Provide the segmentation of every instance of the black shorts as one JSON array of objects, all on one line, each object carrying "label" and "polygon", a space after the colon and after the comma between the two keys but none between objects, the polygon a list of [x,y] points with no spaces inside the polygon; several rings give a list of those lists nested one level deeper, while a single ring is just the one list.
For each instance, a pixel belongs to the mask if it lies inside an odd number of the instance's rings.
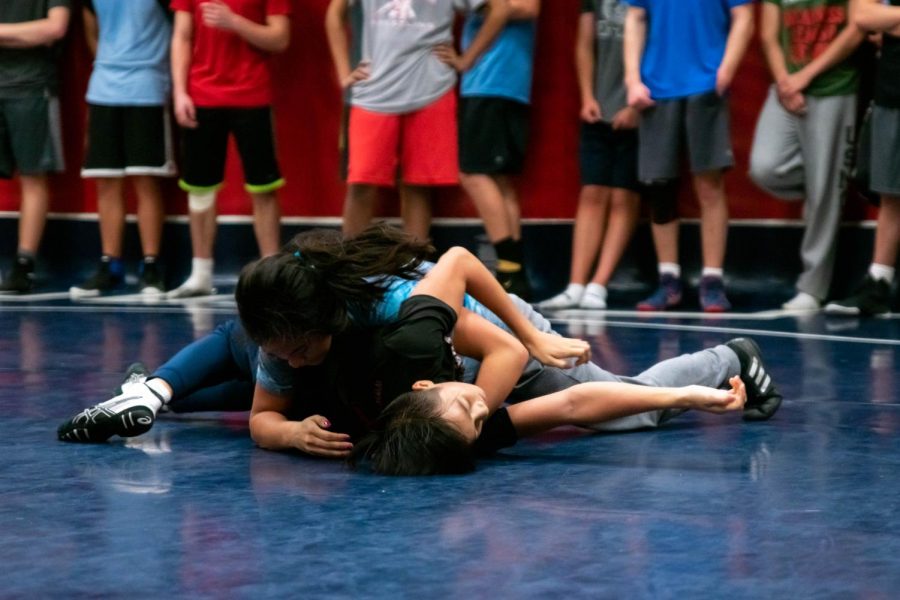
[{"label": "black shorts", "polygon": [[189,192],[202,192],[218,189],[223,183],[229,132],[234,135],[244,172],[246,190],[252,193],[263,193],[275,190],[285,185],[276,160],[271,109],[267,106],[255,108],[207,108],[197,107],[196,112],[198,125],[195,129],[183,128],[181,137],[182,147],[182,177],[179,183],[180,187]]},{"label": "black shorts", "polygon": [[581,127],[579,155],[582,185],[594,185],[639,191],[637,173],[638,147],[638,135],[636,129],[622,130],[614,130],[610,124],[605,122],[583,123]]},{"label": "black shorts", "polygon": [[163,106],[108,106],[88,104],[88,144],[81,175],[86,178],[101,177],[120,177],[131,175],[173,176],[176,172],[172,144],[171,127],[168,110]]},{"label": "black shorts", "polygon": [[459,163],[462,173],[479,174],[519,174],[523,169],[529,133],[529,105],[508,99],[493,97],[463,97],[460,102],[459,119]]}]

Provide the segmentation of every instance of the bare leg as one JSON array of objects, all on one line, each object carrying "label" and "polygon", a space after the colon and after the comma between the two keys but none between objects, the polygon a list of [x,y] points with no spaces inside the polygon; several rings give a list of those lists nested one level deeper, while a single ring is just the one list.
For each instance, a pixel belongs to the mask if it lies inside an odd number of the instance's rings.
[{"label": "bare leg", "polygon": [[43,233],[46,222],[49,200],[49,188],[47,175],[21,175],[20,180],[22,198],[18,230],[19,234],[18,248],[33,255],[37,253]]},{"label": "bare leg", "polygon": [[281,245],[280,232],[280,206],[275,192],[252,194],[254,213],[254,229],[261,257],[269,256],[277,253]]},{"label": "bare leg", "polygon": [[721,269],[724,265],[729,215],[722,174],[718,171],[697,174],[694,177],[694,185],[701,210],[701,226],[703,266]]},{"label": "bare leg", "polygon": [[97,192],[98,214],[102,253],[107,256],[121,259],[123,233],[125,218],[125,210],[123,193],[124,179],[120,178],[98,178],[96,182]]},{"label": "bare leg", "polygon": [[873,257],[874,263],[893,267],[896,262],[900,240],[900,197],[882,195],[877,224]]},{"label": "bare leg", "polygon": [[159,256],[161,239],[165,215],[163,202],[158,178],[150,176],[134,176],[133,183],[138,199],[137,217],[143,256]]},{"label": "bare leg", "polygon": [[521,240],[521,209],[516,190],[509,177],[504,175],[500,175],[496,177],[496,181],[502,192],[504,207],[509,228],[511,232],[511,237],[515,240]]},{"label": "bare leg", "polygon": [[364,230],[372,221],[377,197],[377,189],[374,185],[362,184],[351,184],[348,188],[343,210],[342,225],[343,234],[347,237],[355,236]]},{"label": "bare leg", "polygon": [[640,199],[637,192],[619,188],[611,189],[611,196],[612,200],[608,217],[608,226],[604,235],[598,265],[591,282],[601,285],[606,286],[611,278],[631,238],[639,216],[640,204]]},{"label": "bare leg", "polygon": [[605,235],[610,210],[611,194],[610,188],[604,186],[586,185],[581,188],[577,212],[575,218],[572,247],[572,261],[570,269],[570,282],[584,285],[587,281]]},{"label": "bare leg", "polygon": [[472,200],[482,220],[489,239],[492,243],[508,238],[518,239],[509,218],[503,190],[497,181],[489,175],[481,174],[471,174],[461,173],[460,178],[461,184]]},{"label": "bare leg", "polygon": [[401,194],[401,217],[403,221],[405,231],[422,240],[429,239],[430,228],[432,216],[432,188],[408,184],[403,187],[404,193]]}]

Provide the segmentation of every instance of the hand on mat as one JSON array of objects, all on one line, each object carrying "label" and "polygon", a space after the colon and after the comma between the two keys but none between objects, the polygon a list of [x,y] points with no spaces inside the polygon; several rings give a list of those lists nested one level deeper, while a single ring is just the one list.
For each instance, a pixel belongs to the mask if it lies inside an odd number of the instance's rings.
[{"label": "hand on mat", "polygon": [[738,375],[729,379],[731,390],[723,390],[697,385],[688,386],[688,398],[684,407],[719,414],[731,411],[742,410],[747,398],[745,385]]},{"label": "hand on mat", "polygon": [[313,415],[295,424],[295,431],[292,437],[292,446],[306,453],[317,456],[345,458],[349,455],[352,448],[349,435],[342,433],[336,433],[328,430],[331,426],[330,421],[321,415]]},{"label": "hand on mat", "polygon": [[575,364],[580,365],[590,360],[591,352],[589,343],[583,340],[563,337],[558,335],[539,331],[522,342],[534,358],[546,365],[562,368],[570,366],[570,359],[575,358]]}]

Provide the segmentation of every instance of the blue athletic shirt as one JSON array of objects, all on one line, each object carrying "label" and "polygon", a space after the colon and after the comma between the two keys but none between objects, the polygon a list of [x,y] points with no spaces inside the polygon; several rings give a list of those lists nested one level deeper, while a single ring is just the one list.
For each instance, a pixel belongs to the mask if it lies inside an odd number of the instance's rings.
[{"label": "blue athletic shirt", "polygon": [[167,104],[171,86],[170,77],[169,48],[172,28],[166,10],[158,0],[92,0],[93,9],[98,21],[98,45],[92,74],[89,83],[86,98],[92,104],[116,106],[154,106]]},{"label": "blue athletic shirt", "polygon": [[[501,97],[528,104],[530,100],[532,82],[536,24],[534,20],[516,20],[508,22],[493,43],[478,59],[473,67],[462,76],[461,95],[465,97],[476,96]],[[462,41],[462,49],[468,48],[480,29],[485,19],[478,13],[469,15],[463,28]]]},{"label": "blue athletic shirt", "polygon": [[723,58],[731,21],[730,9],[752,2],[752,0],[628,0],[629,5],[646,10],[647,30],[646,41],[641,64],[641,77],[654,99],[673,99],[691,96],[715,90],[716,74]]}]

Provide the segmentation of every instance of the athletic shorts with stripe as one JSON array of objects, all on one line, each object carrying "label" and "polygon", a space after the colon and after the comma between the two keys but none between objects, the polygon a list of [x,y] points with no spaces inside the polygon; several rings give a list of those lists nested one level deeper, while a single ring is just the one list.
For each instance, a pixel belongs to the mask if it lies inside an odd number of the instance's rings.
[{"label": "athletic shorts with stripe", "polygon": [[62,148],[61,122],[58,98],[47,93],[43,95],[17,98],[0,98],[0,177],[10,179],[15,172],[25,175],[39,175],[64,171],[65,167]]},{"label": "athletic shorts with stripe", "polygon": [[167,108],[163,106],[112,106],[88,104],[88,144],[81,176],[87,178],[118,178],[131,175],[144,175],[170,177],[176,174],[170,118]]}]

